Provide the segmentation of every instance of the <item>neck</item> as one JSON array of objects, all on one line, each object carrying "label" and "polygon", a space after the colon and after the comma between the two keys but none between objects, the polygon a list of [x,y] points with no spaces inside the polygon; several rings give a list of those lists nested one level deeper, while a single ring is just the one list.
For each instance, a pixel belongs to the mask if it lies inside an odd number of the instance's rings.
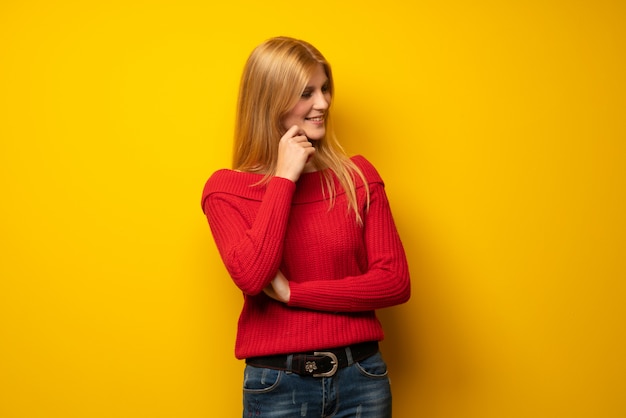
[{"label": "neck", "polygon": [[312,161],[308,161],[310,162],[307,162],[305,166],[304,165],[303,173],[309,173],[319,171],[319,169]]}]

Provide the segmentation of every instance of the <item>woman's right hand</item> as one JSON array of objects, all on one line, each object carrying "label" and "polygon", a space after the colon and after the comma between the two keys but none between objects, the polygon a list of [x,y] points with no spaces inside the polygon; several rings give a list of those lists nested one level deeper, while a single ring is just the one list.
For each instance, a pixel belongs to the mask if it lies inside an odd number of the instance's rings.
[{"label": "woman's right hand", "polygon": [[298,180],[308,160],[315,152],[315,148],[308,140],[303,130],[296,125],[294,125],[284,134],[279,143],[276,176],[283,177],[295,182]]}]

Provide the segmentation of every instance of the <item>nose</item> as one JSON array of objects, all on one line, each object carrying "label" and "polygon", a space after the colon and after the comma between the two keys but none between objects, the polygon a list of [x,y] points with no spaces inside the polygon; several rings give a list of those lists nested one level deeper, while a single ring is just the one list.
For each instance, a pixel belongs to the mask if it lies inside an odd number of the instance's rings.
[{"label": "nose", "polygon": [[318,91],[315,95],[314,108],[317,110],[326,110],[329,106],[329,97],[323,92],[322,91]]}]

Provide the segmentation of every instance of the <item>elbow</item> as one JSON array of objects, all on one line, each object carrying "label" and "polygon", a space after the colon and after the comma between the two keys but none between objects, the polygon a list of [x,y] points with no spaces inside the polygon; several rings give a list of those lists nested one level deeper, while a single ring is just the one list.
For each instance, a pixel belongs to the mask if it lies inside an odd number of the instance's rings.
[{"label": "elbow", "polygon": [[403,304],[409,301],[411,294],[411,287],[410,278],[408,274],[401,277],[399,281],[398,291],[397,292],[398,304]]},{"label": "elbow", "polygon": [[260,279],[254,275],[239,275],[229,272],[232,280],[239,289],[246,295],[255,296],[263,292],[263,290],[267,285],[268,280]]},{"label": "elbow", "polygon": [[397,272],[396,277],[395,286],[395,292],[397,304],[402,304],[408,302],[410,298],[411,294],[411,286],[410,275],[407,267],[406,267]]},{"label": "elbow", "polygon": [[263,290],[271,281],[275,277],[271,273],[272,267],[263,266],[262,263],[248,262],[242,263],[240,257],[236,257],[231,255],[231,256],[224,258],[224,263],[229,275],[237,287],[246,295],[255,296],[263,292]]},{"label": "elbow", "polygon": [[242,284],[242,283],[235,280],[235,283],[240,290],[246,295],[251,296],[256,296],[262,292],[263,291],[263,287],[246,284]]},{"label": "elbow", "polygon": [[410,281],[407,283],[406,290],[403,292],[401,300],[402,299],[401,303],[405,303],[409,301],[411,296],[411,290]]},{"label": "elbow", "polygon": [[276,275],[276,273],[265,269],[252,269],[248,268],[240,269],[229,266],[227,269],[231,278],[235,284],[245,295],[256,296],[262,293],[265,288],[269,285]]}]

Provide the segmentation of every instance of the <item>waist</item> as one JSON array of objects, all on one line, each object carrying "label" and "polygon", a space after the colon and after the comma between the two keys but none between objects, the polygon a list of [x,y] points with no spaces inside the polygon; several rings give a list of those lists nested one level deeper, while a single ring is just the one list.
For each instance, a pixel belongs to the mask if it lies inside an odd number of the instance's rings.
[{"label": "waist", "polygon": [[260,357],[251,357],[246,359],[245,363],[251,366],[281,370],[298,374],[303,376],[322,377],[331,377],[340,369],[351,365],[356,362],[363,360],[375,354],[379,351],[378,341],[370,341],[343,347],[330,349],[321,351],[317,351]]},{"label": "waist", "polygon": [[260,356],[273,356],[277,354],[299,353],[320,348],[338,347],[347,346],[356,341],[381,341],[384,337],[382,327],[376,316],[374,311],[351,313],[342,313],[302,310],[292,309],[277,303],[268,304],[257,300],[263,298],[247,297],[239,319],[235,350],[235,354],[238,359],[243,359]]}]

